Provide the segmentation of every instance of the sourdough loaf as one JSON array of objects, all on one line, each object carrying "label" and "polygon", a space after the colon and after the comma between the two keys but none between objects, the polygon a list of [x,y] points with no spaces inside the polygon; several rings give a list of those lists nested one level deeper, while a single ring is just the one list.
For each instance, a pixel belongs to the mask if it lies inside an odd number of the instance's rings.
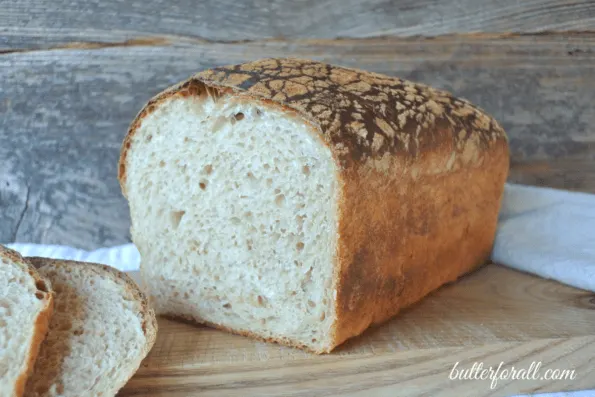
[{"label": "sourdough loaf", "polygon": [[0,396],[7,397],[15,397],[23,395],[26,380],[32,371],[40,346],[46,335],[53,308],[53,295],[49,281],[40,276],[33,266],[16,252],[0,245]]},{"label": "sourdough loaf", "polygon": [[149,307],[146,298],[134,282],[125,274],[107,266],[96,264],[40,258],[29,258],[41,274],[50,280],[55,292],[55,309],[47,336],[41,347],[34,371],[26,386],[26,397],[113,397],[135,372],[155,341],[157,327],[153,310]]},{"label": "sourdough loaf", "polygon": [[499,207],[508,170],[509,153],[506,135],[499,124],[479,108],[444,91],[383,75],[300,59],[268,59],[204,71],[152,98],[132,123],[122,147],[119,169],[120,184],[131,209],[132,237],[141,254],[141,274],[153,297],[158,313],[187,319],[243,334],[305,348],[318,353],[329,352],[340,343],[389,318],[447,282],[452,281],[487,261],[492,248]]}]

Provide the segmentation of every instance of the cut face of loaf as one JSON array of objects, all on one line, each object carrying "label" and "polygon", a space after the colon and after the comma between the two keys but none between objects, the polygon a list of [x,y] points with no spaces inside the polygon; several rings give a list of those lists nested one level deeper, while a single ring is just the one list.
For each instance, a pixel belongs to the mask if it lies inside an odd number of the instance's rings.
[{"label": "cut face of loaf", "polygon": [[0,245],[0,396],[7,397],[15,397],[23,395],[25,383],[32,370],[40,345],[46,334],[53,307],[53,296],[49,282],[35,271],[34,267],[17,253]]},{"label": "cut face of loaf", "polygon": [[341,342],[364,331],[371,324],[382,322],[437,288],[476,267],[488,257],[493,242],[498,210],[508,167],[508,149],[504,132],[494,120],[467,102],[431,88],[385,76],[303,60],[271,59],[205,71],[157,96],[139,113],[125,140],[120,161],[120,182],[129,202],[132,221],[132,237],[141,254],[141,273],[160,313],[189,319],[244,334],[327,353]]},{"label": "cut face of loaf", "polygon": [[155,341],[156,323],[153,311],[134,282],[121,272],[103,265],[43,258],[29,258],[41,274],[51,281],[55,291],[55,310],[47,337],[43,343],[32,375],[27,384],[26,397],[113,397],[135,372]]},{"label": "cut face of loaf", "polygon": [[171,99],[148,117],[139,136],[144,136],[131,156],[131,189],[135,193],[130,205],[135,218],[133,236],[142,253],[142,276],[154,298],[157,311],[195,319],[267,338],[278,338],[281,334],[296,343],[321,349],[329,338],[334,313],[332,289],[333,273],[332,263],[336,245],[336,168],[329,151],[314,132],[297,117],[232,97],[197,97]]}]

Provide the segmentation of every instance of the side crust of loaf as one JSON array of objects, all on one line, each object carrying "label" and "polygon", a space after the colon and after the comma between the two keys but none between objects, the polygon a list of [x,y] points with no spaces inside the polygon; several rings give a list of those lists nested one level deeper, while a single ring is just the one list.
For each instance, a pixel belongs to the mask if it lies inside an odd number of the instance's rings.
[{"label": "side crust of loaf", "polygon": [[34,266],[19,254],[20,253],[0,245],[0,255],[8,259],[21,266],[35,281],[36,285],[41,291],[45,293],[45,306],[38,316],[34,325],[34,329],[32,341],[29,350],[28,358],[24,370],[16,381],[15,388],[15,396],[22,396],[24,392],[27,380],[32,373],[41,345],[47,334],[54,306],[54,294],[51,288],[51,283],[39,275]]},{"label": "side crust of loaf", "polygon": [[[145,117],[163,102],[174,97],[209,95],[215,98],[227,94],[299,116],[308,124],[330,150],[339,170],[338,245],[333,267],[336,317],[328,349],[316,353],[328,352],[349,338],[359,335],[371,325],[383,322],[446,283],[453,281],[484,263],[489,257],[493,243],[501,200],[508,172],[509,152],[506,134],[499,124],[482,110],[467,101],[430,87],[379,74],[297,59],[266,59],[259,61],[210,69],[166,90],[149,101],[134,120],[123,143],[119,165],[119,178],[123,193],[126,197],[126,160],[135,134]],[[296,344],[281,337],[274,341],[289,345]]]}]

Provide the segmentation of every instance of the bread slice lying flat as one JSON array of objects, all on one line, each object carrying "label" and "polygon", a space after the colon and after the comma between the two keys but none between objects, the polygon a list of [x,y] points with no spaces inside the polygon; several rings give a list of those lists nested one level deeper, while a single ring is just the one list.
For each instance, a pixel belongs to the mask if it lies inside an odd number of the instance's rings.
[{"label": "bread slice lying flat", "polygon": [[38,274],[34,267],[16,252],[0,245],[0,396],[7,397],[22,396],[26,380],[31,372],[41,344],[46,334],[53,307],[53,296],[49,282]]},{"label": "bread slice lying flat", "polygon": [[497,217],[508,169],[508,144],[504,131],[495,120],[471,103],[430,87],[379,74],[299,59],[268,59],[204,71],[154,97],[133,121],[122,147],[118,178],[128,199],[132,218],[132,237],[141,254],[141,274],[155,300],[158,312],[187,318],[236,332],[307,348],[319,353],[329,351],[342,342],[389,318],[442,285],[477,267],[489,257],[496,229]]},{"label": "bread slice lying flat", "polygon": [[147,301],[135,283],[125,274],[109,267],[96,264],[38,258],[29,258],[41,274],[51,280],[55,293],[55,310],[47,337],[42,345],[34,371],[27,384],[26,397],[113,397],[135,372],[155,341],[157,327],[153,310],[148,306]]}]

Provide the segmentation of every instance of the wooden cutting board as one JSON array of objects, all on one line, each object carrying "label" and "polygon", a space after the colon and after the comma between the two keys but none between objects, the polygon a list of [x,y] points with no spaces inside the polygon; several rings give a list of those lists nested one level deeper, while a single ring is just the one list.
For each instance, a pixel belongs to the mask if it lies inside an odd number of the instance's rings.
[{"label": "wooden cutting board", "polygon": [[[158,338],[152,351],[119,396],[158,396],[181,397],[204,396],[388,396],[502,396],[549,391],[564,391],[595,388],[595,294],[491,264],[439,290],[387,323],[369,330],[328,355],[318,356],[295,349],[260,342],[204,327],[160,319]],[[535,379],[499,380],[493,389],[490,379],[451,380],[452,368],[458,362],[457,370],[471,369],[474,363],[495,369],[502,363],[501,370],[515,368],[528,370],[533,362],[542,364]],[[547,380],[540,378],[547,370],[574,370],[575,379]]]}]

